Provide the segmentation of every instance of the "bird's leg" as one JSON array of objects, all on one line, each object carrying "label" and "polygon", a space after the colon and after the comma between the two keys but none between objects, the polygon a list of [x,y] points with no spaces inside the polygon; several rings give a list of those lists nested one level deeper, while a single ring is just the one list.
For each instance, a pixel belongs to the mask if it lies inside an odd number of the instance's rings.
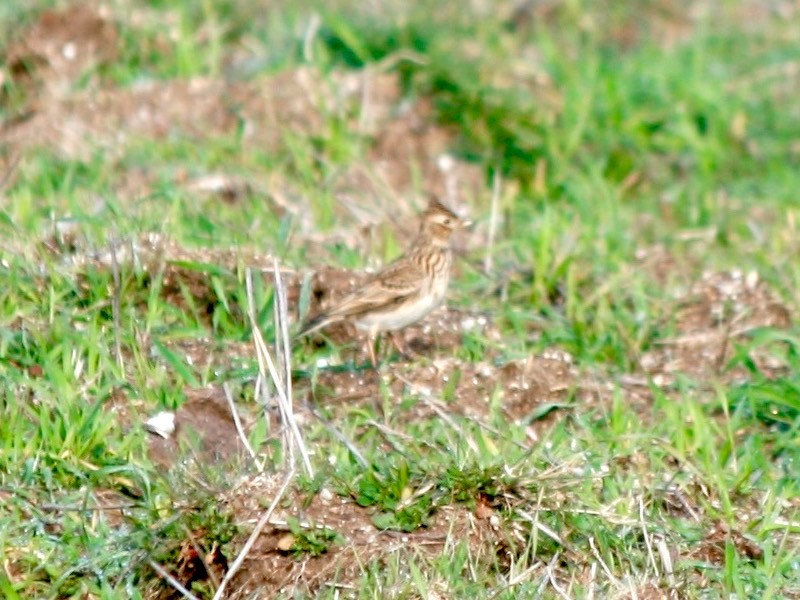
[{"label": "bird's leg", "polygon": [[368,338],[368,348],[370,357],[371,365],[373,369],[377,369],[377,365],[375,347],[377,343],[377,335],[371,333]]},{"label": "bird's leg", "polygon": [[399,353],[402,358],[409,359],[413,357],[412,351],[405,343],[396,331],[391,331],[389,334],[392,344]]}]

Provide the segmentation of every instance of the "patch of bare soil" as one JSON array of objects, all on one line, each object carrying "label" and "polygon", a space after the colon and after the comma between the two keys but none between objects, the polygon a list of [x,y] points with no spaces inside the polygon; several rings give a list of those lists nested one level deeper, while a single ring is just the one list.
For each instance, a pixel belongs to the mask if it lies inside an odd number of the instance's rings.
[{"label": "patch of bare soil", "polygon": [[[422,552],[434,555],[444,550],[446,544],[454,539],[468,541],[477,560],[495,555],[499,543],[499,535],[488,519],[459,506],[442,508],[433,515],[427,526],[410,533],[377,530],[371,519],[374,509],[361,507],[324,489],[308,498],[296,495],[280,505],[254,545],[240,571],[231,583],[229,598],[269,597],[288,592],[314,594],[324,586],[346,587],[358,582],[363,573],[363,565],[399,553]],[[255,523],[262,515],[281,485],[280,476],[254,478],[229,494],[223,501],[232,508],[241,523]],[[290,518],[296,519],[303,531],[313,532],[326,528],[336,531],[341,537],[338,542],[332,543],[320,555],[293,554],[292,547],[296,539],[288,524]],[[246,532],[237,547],[241,546],[252,527],[245,527]]]},{"label": "patch of bare soil", "polygon": [[407,417],[412,420],[423,420],[441,417],[463,417],[486,425],[487,419],[493,410],[500,411],[511,421],[529,425],[529,435],[535,442],[542,428],[551,427],[561,408],[568,407],[571,394],[582,386],[578,371],[565,356],[533,356],[499,365],[486,361],[476,363],[452,358],[452,347],[448,356],[443,356],[427,364],[395,362],[385,364],[379,374],[370,369],[360,370],[323,370],[318,373],[312,395],[314,402],[330,407],[377,403],[381,397],[381,383],[392,391],[394,397],[415,396],[422,400]]},{"label": "patch of bare soil", "polygon": [[475,196],[482,189],[483,176],[479,168],[458,161],[447,154],[455,134],[436,124],[429,101],[420,100],[403,104],[396,74],[372,73],[365,75],[345,71],[326,77],[309,66],[247,83],[199,78],[182,81],[150,81],[131,88],[104,88],[81,91],[62,98],[44,97],[29,106],[25,116],[0,128],[0,142],[18,152],[45,146],[69,158],[87,159],[100,148],[112,157],[122,154],[130,139],[162,139],[178,135],[198,140],[244,131],[244,145],[274,152],[286,150],[285,141],[289,135],[324,138],[330,115],[354,115],[347,119],[350,127],[372,140],[368,161],[356,163],[342,174],[335,186],[338,194],[361,207],[356,209],[362,218],[373,215],[376,201],[385,211],[396,204],[391,196],[410,191],[417,179],[425,192],[450,198]]},{"label": "patch of bare soil", "polygon": [[720,521],[710,528],[702,542],[690,556],[693,559],[720,566],[725,565],[725,550],[727,543],[731,543],[735,548],[738,554],[752,560],[759,560],[763,558],[763,550],[758,544],[738,530],[732,529],[726,524]]},{"label": "patch of bare soil", "polygon": [[[119,36],[116,26],[109,17],[107,11],[82,4],[76,4],[67,8],[46,10],[39,16],[38,20],[5,47],[7,71],[14,84],[23,88],[35,99],[35,93],[44,95],[43,101],[49,97],[66,95],[82,74],[100,64],[112,62],[117,57],[119,46]],[[34,106],[42,104],[35,101]]]},{"label": "patch of bare soil", "polygon": [[[636,253],[636,269],[664,286],[669,283],[669,278],[685,272],[687,278],[691,276],[692,272],[697,268],[696,264],[688,265],[684,263],[678,264],[676,259],[662,243],[638,249]],[[652,218],[643,216],[638,221],[638,227],[645,229],[651,227]]]},{"label": "patch of bare soil", "polygon": [[659,588],[655,583],[647,583],[637,588],[633,591],[614,597],[618,600],[673,600],[679,597],[674,590]]},{"label": "patch of bare soil", "polygon": [[232,89],[223,82],[195,79],[190,81],[154,82],[143,84],[131,89],[107,89],[81,92],[64,99],[45,103],[40,106],[25,119],[4,128],[0,133],[0,141],[21,150],[34,147],[48,147],[69,159],[87,160],[98,148],[104,150],[110,158],[121,154],[131,138],[139,137],[159,139],[175,134],[197,138],[232,130],[236,125],[236,117],[233,110],[222,101],[223,93],[229,91],[232,103],[243,92],[239,89]]},{"label": "patch of bare soil", "polygon": [[[702,15],[708,3],[694,0],[654,0],[636,5],[636,8],[625,13],[626,18],[621,20],[619,12],[606,10],[604,5],[598,4],[596,9],[590,7],[581,14],[580,28],[594,31],[600,30],[604,38],[615,42],[625,48],[634,46],[645,40],[669,48],[684,41],[693,33],[695,22]],[[498,3],[493,8],[498,16],[507,22],[508,26],[516,30],[526,31],[535,25],[548,22],[555,28],[562,24],[560,18],[568,7],[562,2],[523,2],[513,1]]]},{"label": "patch of bare soil", "polygon": [[[730,272],[708,273],[691,287],[680,303],[676,318],[679,336],[661,342],[660,347],[644,355],[640,363],[648,374],[659,377],[659,383],[668,383],[679,373],[695,377],[702,381],[722,377],[729,380],[745,375],[736,369],[723,372],[738,343],[743,343],[747,334],[761,327],[787,328],[791,322],[791,314],[788,307],[782,303],[756,272],[745,273],[735,270]],[[757,366],[767,374],[778,374],[783,367],[770,355],[754,351],[751,356]]]}]

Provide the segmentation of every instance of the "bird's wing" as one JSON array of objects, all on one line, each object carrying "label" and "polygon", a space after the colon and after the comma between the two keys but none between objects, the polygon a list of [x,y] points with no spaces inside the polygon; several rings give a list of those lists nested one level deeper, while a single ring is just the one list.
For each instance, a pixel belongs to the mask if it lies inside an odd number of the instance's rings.
[{"label": "bird's wing", "polygon": [[406,261],[399,261],[391,264],[368,279],[362,287],[346,297],[337,305],[326,311],[330,317],[346,317],[355,316],[401,302],[421,291],[425,280],[425,274],[416,264]]},{"label": "bird's wing", "polygon": [[324,311],[302,325],[298,337],[307,335],[330,324],[348,318],[355,317],[399,303],[421,291],[425,280],[425,275],[421,268],[414,263],[401,258],[372,276],[359,288],[344,298],[337,304]]}]

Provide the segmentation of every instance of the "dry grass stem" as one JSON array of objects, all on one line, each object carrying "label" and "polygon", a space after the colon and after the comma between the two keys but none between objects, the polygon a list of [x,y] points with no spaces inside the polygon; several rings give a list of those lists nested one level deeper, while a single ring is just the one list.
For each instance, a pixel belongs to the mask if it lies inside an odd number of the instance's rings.
[{"label": "dry grass stem", "polygon": [[347,436],[321,415],[317,409],[311,405],[307,405],[308,409],[314,417],[346,447],[351,454],[359,463],[363,467],[368,467],[370,463],[366,459],[363,454]]},{"label": "dry grass stem", "polygon": [[531,514],[525,511],[517,510],[517,514],[530,522],[532,526],[540,531],[564,548],[566,546],[564,542],[558,534],[550,528],[539,521],[538,517]]},{"label": "dry grass stem", "polygon": [[647,525],[645,519],[644,501],[642,496],[640,495],[638,499],[639,511],[639,518],[647,550],[649,560],[654,570],[654,573],[656,577],[660,576],[657,562],[656,562],[651,543],[651,537],[647,529]]},{"label": "dry grass stem", "polygon": [[[197,540],[196,537],[188,527],[184,524],[183,529],[193,549],[201,559],[207,575],[211,581],[212,588],[215,592],[219,587],[220,583],[219,579],[214,571],[211,567],[211,563],[208,558],[208,553],[204,552]],[[215,548],[217,548],[216,541],[211,551],[213,553]]]},{"label": "dry grass stem", "polygon": [[21,154],[16,154],[9,162],[5,170],[0,178],[0,191],[2,191],[8,184],[10,180],[13,173],[17,167],[21,159]]},{"label": "dry grass stem", "polygon": [[253,531],[235,559],[219,586],[212,600],[221,600],[227,586],[241,567],[248,554],[264,528],[269,522],[272,515],[294,477],[296,473],[294,466],[292,466],[285,476],[280,488],[276,494],[267,510],[258,521]]},{"label": "dry grass stem", "polygon": [[471,436],[467,435],[463,429],[455,421],[441,406],[439,402],[429,398],[425,398],[426,404],[448,425],[459,435],[459,438],[464,440],[475,454],[480,456],[480,451],[476,443]]},{"label": "dry grass stem", "polygon": [[314,63],[314,55],[313,51],[314,47],[314,42],[320,29],[322,22],[321,18],[317,12],[313,12],[310,16],[308,23],[303,36],[303,57],[306,62],[310,63]]},{"label": "dry grass stem", "polygon": [[109,236],[109,248],[111,259],[113,283],[112,306],[112,313],[114,332],[114,343],[116,360],[122,376],[124,377],[125,371],[124,359],[122,351],[121,334],[122,330],[121,323],[121,280],[120,267],[117,254],[118,242],[116,235],[113,234]]},{"label": "dry grass stem", "polygon": [[616,587],[621,587],[622,585],[621,581],[617,578],[614,575],[600,554],[596,546],[593,536],[590,536],[588,540],[592,554],[610,581],[612,581]]},{"label": "dry grass stem", "polygon": [[246,283],[249,308],[248,312],[258,359],[260,377],[266,382],[268,371],[277,396],[279,409],[285,433],[284,443],[291,465],[295,464],[295,449],[300,453],[305,471],[309,477],[313,477],[314,472],[293,411],[291,392],[291,374],[290,355],[288,351],[288,312],[286,306],[285,291],[281,282],[277,260],[274,264],[276,303],[275,304],[276,334],[276,345],[283,357],[282,373],[278,370],[260,331],[255,315],[255,307],[252,283],[252,272],[248,270],[246,276]]},{"label": "dry grass stem", "polygon": [[489,274],[493,267],[493,256],[495,240],[499,217],[499,208],[502,185],[501,176],[498,168],[493,173],[492,185],[491,208],[488,237],[486,248],[486,253],[484,259],[484,271]]},{"label": "dry grass stem", "polygon": [[259,460],[250,443],[245,432],[233,398],[229,383],[225,382],[223,385],[224,394],[229,406],[239,438],[260,473],[264,468],[264,463]]},{"label": "dry grass stem", "polygon": [[556,552],[547,567],[547,575],[551,585],[558,595],[567,600],[571,600],[570,597],[557,581],[554,572],[555,566],[560,555],[560,553]]},{"label": "dry grass stem", "polygon": [[189,600],[199,600],[199,598],[193,594],[179,582],[167,571],[161,566],[153,560],[148,560],[147,562],[150,567],[172,587],[185,598]]},{"label": "dry grass stem", "polygon": [[672,561],[672,556],[664,538],[659,536],[656,540],[656,546],[662,566],[664,572],[668,583],[672,587],[676,586],[675,585],[674,571]]}]

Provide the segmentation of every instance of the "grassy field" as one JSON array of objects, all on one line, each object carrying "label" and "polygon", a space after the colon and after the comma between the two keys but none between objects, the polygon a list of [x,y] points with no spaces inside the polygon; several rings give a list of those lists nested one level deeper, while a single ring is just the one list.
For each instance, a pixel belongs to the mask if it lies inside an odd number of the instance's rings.
[{"label": "grassy field", "polygon": [[[800,4],[765,0],[695,1],[387,2],[123,1],[76,4],[7,0],[0,7],[0,592],[4,598],[708,598],[800,598],[800,111]],[[458,255],[447,307],[403,333],[415,356],[390,354],[378,373],[366,365],[367,342],[345,327],[283,349],[281,326],[352,288],[358,277],[402,252],[428,195],[436,195],[477,223],[456,241]],[[178,431],[167,440],[146,430],[144,422],[161,411],[175,411]],[[262,337],[280,372],[270,376],[257,342]]]}]

